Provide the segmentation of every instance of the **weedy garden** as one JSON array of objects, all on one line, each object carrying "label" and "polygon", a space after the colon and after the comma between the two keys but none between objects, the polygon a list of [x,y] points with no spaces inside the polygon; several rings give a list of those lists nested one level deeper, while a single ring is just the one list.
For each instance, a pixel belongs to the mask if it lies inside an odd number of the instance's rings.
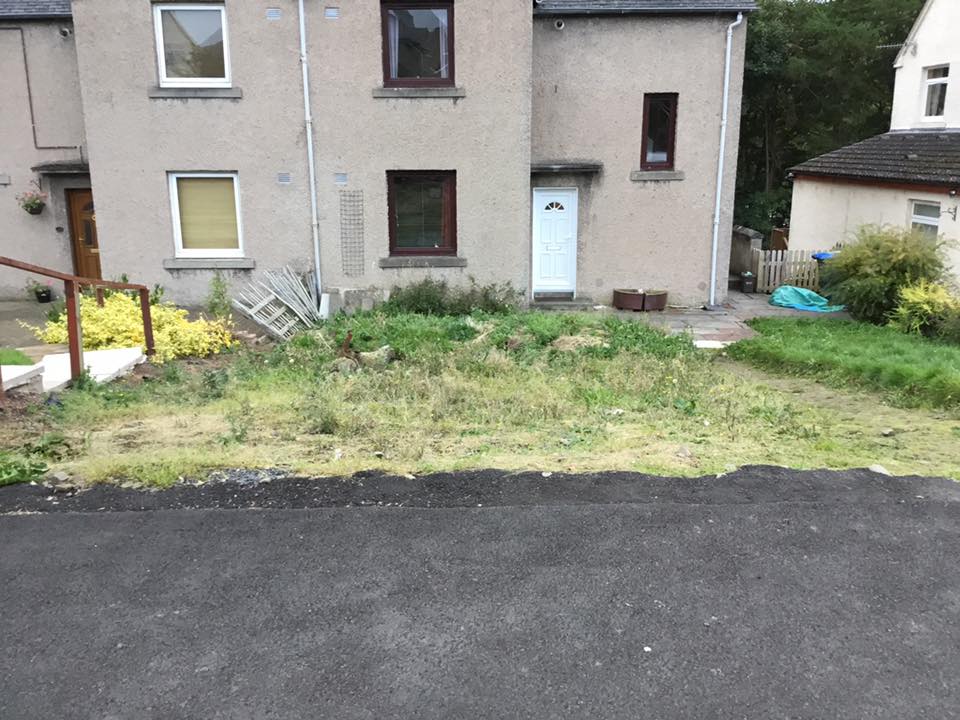
[{"label": "weedy garden", "polygon": [[953,407],[898,407],[895,396],[855,394],[802,380],[772,376],[716,352],[698,351],[687,336],[669,336],[641,322],[613,315],[519,312],[502,289],[475,289],[467,300],[439,285],[400,292],[389,303],[373,311],[338,317],[281,345],[244,345],[229,341],[205,358],[168,359],[120,382],[100,387],[87,382],[44,402],[26,403],[0,433],[0,479],[58,471],[85,482],[108,481],[163,486],[182,480],[202,480],[210,470],[226,467],[280,468],[299,474],[342,475],[370,469],[409,474],[470,468],[532,469],[547,472],[617,469],[688,475],[719,473],[750,463],[837,468],[884,464],[891,472],[960,475],[960,418]]}]

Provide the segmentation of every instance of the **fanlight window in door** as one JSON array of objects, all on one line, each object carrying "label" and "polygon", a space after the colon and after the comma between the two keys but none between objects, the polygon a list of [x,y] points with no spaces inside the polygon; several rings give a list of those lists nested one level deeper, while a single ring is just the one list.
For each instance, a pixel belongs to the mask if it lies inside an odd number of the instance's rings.
[{"label": "fanlight window in door", "polygon": [[555,201],[548,203],[544,210],[547,212],[561,212],[565,209],[563,205],[558,202]]}]

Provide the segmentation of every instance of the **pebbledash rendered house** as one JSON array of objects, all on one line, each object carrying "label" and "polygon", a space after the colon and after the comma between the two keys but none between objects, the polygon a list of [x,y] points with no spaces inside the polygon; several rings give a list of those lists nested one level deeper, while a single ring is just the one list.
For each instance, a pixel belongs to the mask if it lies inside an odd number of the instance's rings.
[{"label": "pebbledash rendered house", "polygon": [[794,180],[790,238],[790,249],[825,250],[850,237],[862,224],[906,226],[953,241],[948,250],[956,275],[960,275],[960,224],[958,214],[960,183],[960,59],[960,3],[956,0],[928,0],[896,59],[896,79],[890,132],[817,157],[791,169]]},{"label": "pebbledash rendered house", "polygon": [[[453,283],[511,283],[531,300],[574,298],[608,303],[615,287],[667,288],[672,302],[699,305],[725,298],[739,126],[746,14],[755,8],[753,0],[240,0],[182,2],[123,0],[0,0],[0,255],[83,275],[164,285],[168,297],[185,304],[201,302],[216,270],[233,282],[282,265],[319,273],[332,307],[370,305],[398,286],[433,276]],[[24,275],[0,267],[0,297],[21,294]],[[41,214],[25,213],[15,197],[30,189],[47,193]]]}]

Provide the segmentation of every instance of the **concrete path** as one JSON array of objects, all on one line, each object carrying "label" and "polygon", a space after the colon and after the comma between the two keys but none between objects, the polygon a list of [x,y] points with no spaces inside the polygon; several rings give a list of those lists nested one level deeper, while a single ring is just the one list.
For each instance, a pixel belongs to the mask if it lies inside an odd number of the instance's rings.
[{"label": "concrete path", "polygon": [[50,304],[41,304],[34,301],[0,301],[0,347],[15,348],[37,345],[38,341],[35,335],[30,331],[20,326],[19,320],[37,326],[42,326],[46,319],[46,314],[50,307]]},{"label": "concrete path", "polygon": [[[805,718],[938,719],[960,718],[960,489],[948,480],[896,479],[861,471],[838,473],[752,468],[718,479],[674,480],[619,473],[576,477],[471,473],[412,480],[366,476],[347,480],[217,484],[150,494],[105,487],[74,495],[52,495],[40,486],[0,488],[0,513],[0,536],[0,718],[35,719],[418,718],[583,718],[598,719]],[[262,509],[225,510],[230,504]]]},{"label": "concrete path", "polygon": [[640,319],[675,334],[685,332],[690,333],[698,344],[704,347],[718,347],[751,337],[756,334],[747,324],[747,320],[762,317],[802,317],[828,321],[832,319],[849,318],[846,313],[823,314],[778,307],[769,304],[770,296],[765,294],[747,294],[730,291],[726,305],[718,311],[708,311],[698,308],[683,309],[671,308],[661,313],[629,313]]}]

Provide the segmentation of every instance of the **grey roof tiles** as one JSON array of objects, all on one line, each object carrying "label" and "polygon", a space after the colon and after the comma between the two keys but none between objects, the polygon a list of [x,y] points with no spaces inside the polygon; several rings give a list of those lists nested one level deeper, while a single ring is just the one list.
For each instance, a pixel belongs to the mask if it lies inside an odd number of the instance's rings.
[{"label": "grey roof tiles", "polygon": [[550,15],[567,14],[665,14],[751,11],[758,9],[754,0],[542,0],[534,5],[534,13]]},{"label": "grey roof tiles", "polygon": [[960,186],[960,130],[929,130],[910,132],[889,132],[833,151],[799,164],[789,171],[796,175],[833,177],[917,184]]},{"label": "grey roof tiles", "polygon": [[71,9],[70,0],[0,0],[0,19],[19,18],[71,17]]}]

